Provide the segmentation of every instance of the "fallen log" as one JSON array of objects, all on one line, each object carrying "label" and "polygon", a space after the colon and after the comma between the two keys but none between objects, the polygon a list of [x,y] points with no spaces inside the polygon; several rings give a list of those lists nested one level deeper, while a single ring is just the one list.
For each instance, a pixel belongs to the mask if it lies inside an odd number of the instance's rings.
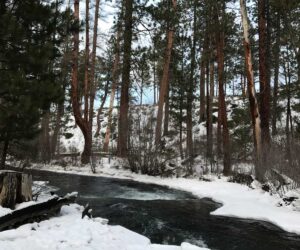
[{"label": "fallen log", "polygon": [[38,222],[49,218],[55,215],[60,212],[61,207],[64,205],[68,205],[75,202],[78,193],[73,193],[65,196],[61,197],[56,196],[44,202],[37,203],[23,208],[14,210],[10,213],[0,217],[0,231],[6,230],[12,228],[28,223],[33,222]]}]

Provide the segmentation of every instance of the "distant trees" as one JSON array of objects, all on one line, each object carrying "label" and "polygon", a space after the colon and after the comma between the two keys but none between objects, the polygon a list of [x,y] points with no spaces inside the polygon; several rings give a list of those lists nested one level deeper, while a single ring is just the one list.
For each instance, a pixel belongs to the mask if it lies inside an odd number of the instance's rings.
[{"label": "distant trees", "polygon": [[[82,132],[85,142],[81,160],[83,164],[89,163],[94,146],[107,152],[117,143],[117,155],[123,158],[138,157],[141,165],[136,169],[143,169],[145,149],[155,158],[163,157],[158,161],[153,159],[159,166],[153,171],[148,163],[149,173],[159,173],[168,169],[173,157],[180,157],[182,161],[178,165],[186,175],[193,175],[196,164],[210,166],[210,171],[222,171],[213,167],[223,165],[223,174],[229,176],[238,162],[254,160],[256,178],[263,181],[269,168],[286,166],[294,170],[299,163],[296,152],[300,148],[299,135],[300,119],[294,114],[300,110],[296,99],[300,94],[299,88],[300,68],[299,23],[300,3],[296,0],[287,1],[259,0],[246,9],[246,1],[240,0],[241,27],[236,9],[231,9],[232,1],[187,0],[137,1],[132,0],[114,1],[114,6],[117,11],[116,19],[106,41],[98,39],[101,28],[98,23],[101,0],[86,0],[84,12],[80,9],[82,1],[74,0],[74,10],[61,11],[60,1],[2,1],[0,5],[0,60],[1,80],[0,101],[0,149],[4,160],[10,143],[39,135],[40,160],[48,162],[54,157],[60,147],[59,141],[63,133],[62,129],[67,123],[65,116],[72,108],[76,124]],[[147,111],[145,104],[152,101],[154,105],[151,109],[152,117]],[[97,130],[93,138],[93,124],[96,109]],[[80,12],[85,13],[83,20],[79,20]],[[80,46],[81,35],[86,46]],[[20,9],[29,11],[25,15]],[[167,167],[161,165],[164,160]],[[150,132],[148,136],[141,134]],[[250,153],[253,149],[254,158]]]}]

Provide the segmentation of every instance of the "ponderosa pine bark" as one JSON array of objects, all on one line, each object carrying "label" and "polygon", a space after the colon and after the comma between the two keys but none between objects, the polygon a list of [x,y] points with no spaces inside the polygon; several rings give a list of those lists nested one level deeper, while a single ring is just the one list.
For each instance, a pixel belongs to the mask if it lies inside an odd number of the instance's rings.
[{"label": "ponderosa pine bark", "polygon": [[210,161],[212,160],[213,152],[213,127],[212,120],[213,122],[212,115],[212,105],[213,101],[214,85],[214,60],[211,55],[210,62],[210,77],[209,82],[210,80],[209,89],[207,86],[207,157]]},{"label": "ponderosa pine bark", "polygon": [[122,80],[121,92],[120,109],[119,115],[118,138],[118,146],[117,153],[119,157],[126,157],[128,152],[128,140],[129,142],[128,133],[129,127],[128,120],[129,98],[130,75],[131,67],[131,55],[132,47],[131,49],[132,37],[132,24],[133,4],[133,0],[125,0],[125,28],[126,32],[124,32],[124,40],[123,51],[124,55],[123,57]]},{"label": "ponderosa pine bark", "polygon": [[272,127],[272,135],[276,135],[277,133],[277,123],[276,125],[277,120],[278,104],[277,105],[278,100],[278,96],[279,76],[279,69],[280,49],[280,15],[281,14],[277,13],[276,22],[276,37],[274,53],[274,77],[273,96],[273,102]]},{"label": "ponderosa pine bark", "polygon": [[169,94],[170,90],[169,89],[169,84],[166,92],[165,102],[164,115],[164,123],[163,128],[164,126],[163,135],[166,136],[167,136],[169,132],[169,113],[170,105],[169,100],[170,102],[169,98]]},{"label": "ponderosa pine bark", "polygon": [[84,77],[84,119],[86,123],[88,122],[89,118],[88,110],[89,102],[89,91],[90,91],[89,87],[90,80],[89,76],[90,64],[90,54],[89,43],[90,45],[89,38],[89,0],[86,0],[85,23],[85,58]]},{"label": "ponderosa pine bark", "polygon": [[269,127],[270,113],[270,83],[268,80],[267,60],[266,55],[267,50],[266,37],[266,4],[265,0],[258,0],[258,22],[259,44],[259,71],[260,93],[260,111],[261,123],[262,159],[261,170],[263,175],[267,167],[270,148],[270,131]]},{"label": "ponderosa pine bark", "polygon": [[92,143],[91,138],[88,134],[88,123],[84,121],[81,115],[81,106],[79,101],[79,97],[78,74],[78,66],[79,44],[79,0],[74,0],[74,18],[77,23],[78,27],[73,32],[73,42],[74,44],[72,54],[72,72],[71,93],[71,97],[72,107],[75,119],[76,124],[78,125],[81,130],[83,134],[85,143],[83,152],[81,158],[81,163],[85,164],[89,163]]},{"label": "ponderosa pine bark", "polygon": [[258,103],[256,97],[254,81],[254,76],[252,58],[252,54],[250,41],[249,36],[249,23],[247,13],[245,0],[240,0],[240,9],[242,21],[243,31],[243,39],[245,54],[246,69],[248,84],[247,82],[249,100],[250,104],[250,110],[252,122],[253,138],[254,142],[255,156],[255,170],[257,179],[262,180],[263,176],[260,169],[261,153],[262,148],[261,141],[260,113],[259,112]]},{"label": "ponderosa pine bark", "polygon": [[205,86],[205,63],[204,59],[201,59],[200,68],[200,122],[204,121],[205,119]]},{"label": "ponderosa pine bark", "polygon": [[[174,26],[173,28],[172,24],[167,33],[167,44],[165,56],[164,61],[163,74],[160,86],[160,90],[158,103],[157,120],[155,135],[155,143],[158,147],[161,143],[162,129],[163,111],[165,102],[165,97],[169,82],[168,83],[169,74],[169,70],[170,64],[173,45],[174,33]],[[177,5],[177,1],[176,0],[172,0],[172,5],[174,13],[176,12]]]},{"label": "ponderosa pine bark", "polygon": [[[91,58],[91,64],[90,85],[90,94],[89,121],[90,133],[92,137],[92,134],[93,119],[94,103],[96,91],[95,74],[96,54],[97,47],[98,29],[99,8],[100,4],[100,0],[96,0],[95,11],[95,17],[93,31],[93,40]],[[107,97],[108,89],[108,82],[105,86],[104,90],[104,94],[101,101],[101,104],[98,110],[97,117],[97,130],[96,135],[98,135],[100,130],[101,125],[100,120],[100,115],[102,112],[103,107]]]},{"label": "ponderosa pine bark", "polygon": [[223,151],[223,175],[228,176],[231,171],[231,158],[230,141],[228,124],[225,98],[224,85],[224,55],[225,37],[224,30],[221,24],[225,22],[224,18],[225,12],[225,3],[222,8],[222,19],[218,21],[218,27],[216,40],[217,44],[217,54],[218,72],[219,94],[219,101],[220,99],[219,108],[221,116],[222,126]]},{"label": "ponderosa pine bark", "polygon": [[[92,149],[92,128],[94,109],[95,90],[95,86],[94,82],[96,49],[97,41],[97,37],[99,4],[98,0],[97,0],[96,5],[95,13],[94,30],[91,74],[89,74],[89,60],[90,62],[89,53],[89,0],[86,0],[86,36],[85,59],[85,65],[84,88],[84,114],[82,118],[81,111],[81,107],[79,99],[78,66],[79,44],[79,27],[73,33],[73,39],[74,45],[72,55],[72,75],[71,94],[72,106],[76,124],[78,125],[82,132],[84,137],[84,148],[83,152],[81,156],[81,162],[85,164],[89,163]],[[74,0],[74,17],[79,26],[79,0]]]}]

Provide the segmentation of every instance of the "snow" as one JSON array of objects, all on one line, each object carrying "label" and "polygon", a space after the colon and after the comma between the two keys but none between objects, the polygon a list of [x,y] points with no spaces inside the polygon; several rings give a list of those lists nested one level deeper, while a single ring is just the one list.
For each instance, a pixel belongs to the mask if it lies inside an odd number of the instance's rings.
[{"label": "snow", "polygon": [[[266,221],[274,224],[288,232],[300,234],[300,213],[293,210],[293,207],[289,206],[285,206],[279,207],[278,205],[281,200],[278,196],[269,194],[258,188],[252,189],[244,185],[228,182],[226,178],[219,179],[216,177],[212,177],[214,181],[208,182],[204,181],[200,181],[196,179],[176,178],[165,178],[155,177],[137,174],[131,172],[120,168],[118,169],[111,167],[114,163],[110,164],[103,162],[102,166],[97,168],[97,173],[93,174],[88,166],[80,168],[80,175],[87,175],[130,179],[141,182],[162,185],[172,188],[190,192],[194,195],[200,198],[207,197],[224,205],[211,213],[213,215],[226,216],[250,219]],[[78,174],[78,167],[64,169],[58,166],[44,166],[44,170],[49,170],[57,172],[64,172]]]},{"label": "snow", "polygon": [[73,204],[69,206],[63,206],[59,216],[38,223],[26,224],[16,229],[4,231],[0,233],[0,250],[16,250],[29,249],[33,250],[54,249],[73,250],[77,249],[84,250],[94,250],[92,249],[110,250],[195,250],[206,249],[184,243],[180,246],[174,246],[151,244],[150,240],[145,237],[120,226],[112,226],[107,224],[107,220],[100,218],[94,218],[90,219],[86,217],[81,220],[81,214],[83,207],[77,204]]}]

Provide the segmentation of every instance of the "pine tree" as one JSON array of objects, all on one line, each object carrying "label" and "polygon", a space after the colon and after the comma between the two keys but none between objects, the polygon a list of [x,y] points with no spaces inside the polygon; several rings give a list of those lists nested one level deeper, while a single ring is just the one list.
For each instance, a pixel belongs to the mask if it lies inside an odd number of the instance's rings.
[{"label": "pine tree", "polygon": [[2,1],[0,7],[0,69],[1,73],[0,108],[0,141],[3,145],[1,167],[4,167],[7,152],[9,149],[9,144],[26,139],[33,139],[39,132],[38,124],[43,113],[50,109],[50,104],[60,99],[62,92],[62,85],[57,82],[57,72],[53,66],[60,56],[60,49],[61,39],[65,34],[62,27],[66,17],[64,14],[58,11],[56,3],[50,4],[44,1],[30,0],[26,1],[13,1],[13,3],[6,1]]}]

